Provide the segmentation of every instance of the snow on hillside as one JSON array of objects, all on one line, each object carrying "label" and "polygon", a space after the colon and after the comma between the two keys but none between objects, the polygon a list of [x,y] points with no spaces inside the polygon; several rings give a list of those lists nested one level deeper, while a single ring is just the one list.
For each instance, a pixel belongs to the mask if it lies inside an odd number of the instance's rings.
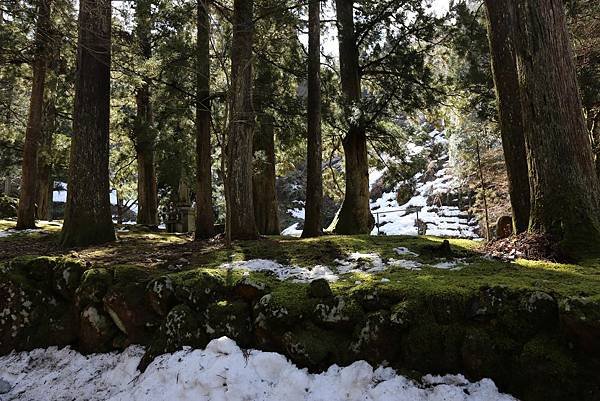
[{"label": "snow on hillside", "polygon": [[[416,185],[412,198],[404,204],[398,204],[398,186],[392,191],[384,193],[380,198],[371,201],[370,206],[375,218],[379,218],[379,230],[376,226],[370,234],[401,235],[418,235],[418,230],[416,222],[417,218],[426,225],[426,234],[438,236],[469,238],[478,238],[476,221],[470,217],[465,206],[461,207],[456,202],[461,195],[461,181],[454,175],[450,166],[450,156],[448,150],[448,142],[445,136],[445,132],[435,130],[429,133],[429,142],[424,146],[419,146],[409,143],[409,154],[416,157],[425,149],[434,149],[436,144],[438,149],[442,149],[436,154],[431,154],[434,159],[429,162],[428,171],[419,173],[414,178]],[[374,170],[370,172],[371,188],[386,173],[380,170]]]},{"label": "snow on hillside", "polygon": [[[453,173],[451,166],[447,140],[444,132],[434,130],[428,134],[428,139],[425,144],[419,145],[412,143],[407,144],[407,157],[419,157],[426,151],[433,151],[429,155],[429,164],[427,170],[420,172],[414,176],[413,180],[416,184],[412,197],[406,202],[402,204],[398,204],[398,192],[403,183],[391,186],[393,189],[370,201],[370,207],[376,222],[379,221],[379,228],[374,226],[371,235],[418,235],[417,219],[426,226],[426,234],[438,236],[464,238],[479,238],[477,221],[467,211],[468,207],[461,190],[461,182]],[[372,168],[369,173],[370,190],[382,181],[386,179],[387,168],[381,169]],[[295,236],[301,236],[301,223],[296,223],[282,231],[282,235]],[[302,221],[304,217],[304,209],[297,208],[286,211],[291,215]],[[388,158],[389,162],[394,158]]]},{"label": "snow on hillside", "polygon": [[304,369],[299,369],[287,360],[283,355],[252,350],[244,352],[230,339],[224,337],[210,342],[205,350],[188,349],[158,357],[142,375],[136,368],[144,353],[143,347],[131,346],[121,353],[99,354],[84,356],[68,348],[59,350],[55,347],[11,354],[0,358],[0,383],[1,399],[5,401],[82,400],[94,401],[179,400],[242,401],[246,400],[267,401],[338,401],[515,401],[513,397],[499,393],[493,382],[487,378],[473,384],[460,375],[435,376],[427,375],[418,383],[397,374],[393,369],[381,367],[374,370],[367,362],[359,361],[347,367],[332,366],[322,374],[310,374]]}]

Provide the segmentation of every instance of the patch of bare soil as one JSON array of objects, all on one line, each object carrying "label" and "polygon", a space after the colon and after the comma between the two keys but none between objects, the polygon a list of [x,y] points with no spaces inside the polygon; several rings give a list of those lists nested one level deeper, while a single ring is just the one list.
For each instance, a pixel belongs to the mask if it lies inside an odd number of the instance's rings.
[{"label": "patch of bare soil", "polygon": [[563,263],[570,261],[560,250],[556,242],[549,236],[536,233],[524,233],[504,239],[492,241],[485,246],[484,251],[487,255],[502,259],[513,260],[518,258],[522,258],[532,260],[539,260]]},{"label": "patch of bare soil", "polygon": [[82,248],[62,248],[58,243],[59,233],[30,236],[14,236],[0,240],[0,263],[21,256],[67,256],[77,258],[94,265],[132,264],[149,267],[164,267],[183,268],[193,262],[197,258],[222,245],[218,243],[198,242],[193,241],[191,236],[184,235],[178,236],[127,234],[120,234],[116,242]]}]

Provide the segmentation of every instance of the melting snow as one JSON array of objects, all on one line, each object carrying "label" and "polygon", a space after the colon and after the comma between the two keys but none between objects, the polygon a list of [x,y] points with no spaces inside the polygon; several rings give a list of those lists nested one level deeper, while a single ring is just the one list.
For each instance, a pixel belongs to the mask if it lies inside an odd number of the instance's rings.
[{"label": "melting snow", "polygon": [[[308,282],[318,279],[324,279],[331,282],[339,280],[341,275],[354,273],[371,274],[383,272],[393,268],[400,268],[409,270],[420,271],[425,266],[448,270],[459,270],[468,265],[464,259],[448,260],[430,265],[426,265],[416,260],[391,258],[385,262],[378,253],[367,253],[355,252],[350,254],[344,259],[335,259],[336,266],[317,265],[312,267],[304,267],[293,265],[284,265],[272,260],[260,259],[254,259],[246,261],[239,261],[222,264],[219,268],[226,269],[235,269],[258,272],[271,272],[280,280],[290,280],[296,282]],[[400,255],[419,256],[406,248],[401,247],[395,250]]]},{"label": "melting snow", "polygon": [[118,354],[99,354],[84,356],[68,348],[59,350],[55,347],[8,355],[0,358],[0,378],[8,381],[13,387],[2,399],[6,401],[19,400],[23,401],[84,399],[89,401],[184,400],[238,401],[249,400],[274,401],[336,401],[340,400],[381,401],[517,401],[513,397],[499,393],[493,382],[487,378],[472,384],[461,375],[425,376],[421,384],[399,375],[393,369],[380,367],[374,370],[366,361],[358,361],[347,367],[332,366],[322,374],[309,374],[306,369],[298,369],[282,355],[253,350],[244,352],[230,339],[224,337],[210,342],[205,350],[188,349],[159,357],[141,374],[136,368],[144,353],[144,348],[133,346]]}]

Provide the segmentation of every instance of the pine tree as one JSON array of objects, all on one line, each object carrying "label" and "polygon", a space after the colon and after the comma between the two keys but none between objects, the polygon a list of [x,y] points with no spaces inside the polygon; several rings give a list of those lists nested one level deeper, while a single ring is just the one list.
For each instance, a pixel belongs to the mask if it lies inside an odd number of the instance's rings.
[{"label": "pine tree", "polygon": [[499,114],[500,127],[506,165],[513,219],[514,233],[521,233],[527,231],[529,225],[530,203],[530,193],[526,150],[522,116],[516,60],[512,30],[514,29],[515,17],[509,1],[502,1],[486,0],[489,24],[488,25],[488,34],[492,59],[492,64]]},{"label": "pine tree", "polygon": [[111,31],[111,0],[81,0],[79,8],[77,62],[74,112],[73,115],[73,134],[71,145],[67,201],[61,239],[62,246],[81,246],[103,243],[114,240],[115,236],[112,220],[109,192],[109,133],[110,99]]},{"label": "pine tree", "polygon": [[254,213],[252,183],[253,140],[254,118],[252,99],[252,81],[253,59],[252,52],[254,28],[253,13],[253,0],[234,0],[232,55],[231,59],[230,120],[227,144],[227,165],[226,180],[227,214],[226,234],[227,238],[232,240],[255,239],[258,235]]},{"label": "pine tree", "polygon": [[197,79],[196,132],[196,228],[195,239],[208,239],[214,235],[214,220],[212,194],[212,175],[211,128],[210,73],[210,24],[207,0],[198,0],[197,11]]},{"label": "pine tree", "polygon": [[336,0],[336,5],[339,41],[340,77],[345,104],[346,114],[349,125],[348,131],[343,140],[343,144],[345,160],[345,181],[346,185],[344,201],[330,229],[337,234],[368,234],[374,226],[374,219],[370,212],[369,203],[368,157],[366,132],[359,119],[353,114],[361,98],[361,83],[359,59],[359,51],[354,26],[353,0]]},{"label": "pine tree", "polygon": [[[136,118],[133,135],[136,150],[138,177],[138,206],[137,223],[152,226],[158,226],[158,204],[157,181],[155,159],[155,148],[156,136],[153,126],[153,117],[151,99],[150,80],[145,78],[141,86],[136,89]],[[152,55],[151,33],[152,29],[151,12],[151,0],[138,0],[136,4],[136,38],[141,50],[142,59],[146,61],[150,59]]]},{"label": "pine tree", "polygon": [[305,220],[302,237],[316,237],[322,234],[322,216],[323,194],[322,165],[321,105],[320,56],[321,45],[320,20],[321,5],[319,0],[310,0],[309,5],[309,37],[308,60],[308,85],[307,108],[308,115],[307,124],[307,181],[305,211]]},{"label": "pine tree", "polygon": [[51,20],[51,0],[39,0],[37,7],[37,21],[35,33],[35,53],[33,63],[33,76],[28,119],[23,154],[22,173],[17,224],[16,229],[26,229],[35,228],[37,184],[38,164],[38,153],[42,131],[44,98],[46,75],[48,63],[48,54]]},{"label": "pine tree", "polygon": [[549,235],[558,241],[566,255],[582,257],[600,252],[600,189],[594,165],[590,139],[584,121],[570,39],[565,20],[562,0],[523,0],[514,3],[516,19],[515,39],[523,117],[529,165],[531,196],[530,230]]}]

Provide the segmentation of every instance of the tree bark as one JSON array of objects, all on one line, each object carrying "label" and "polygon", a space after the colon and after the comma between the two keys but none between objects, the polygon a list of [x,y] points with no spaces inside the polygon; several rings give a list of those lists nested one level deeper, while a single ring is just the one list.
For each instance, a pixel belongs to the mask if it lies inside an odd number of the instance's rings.
[{"label": "tree bark", "polygon": [[33,78],[28,119],[23,153],[22,172],[19,204],[16,229],[26,229],[35,228],[37,184],[38,153],[42,127],[45,82],[48,59],[48,40],[51,23],[50,19],[51,5],[51,0],[39,0],[37,8],[37,19],[35,37],[35,54],[33,64]]},{"label": "tree bark", "polygon": [[358,107],[361,97],[361,84],[359,60],[359,52],[354,29],[353,0],[336,0],[336,8],[339,37],[340,75],[342,90],[346,103],[346,114],[349,124],[349,129],[343,141],[343,145],[345,157],[346,186],[343,204],[330,228],[336,234],[369,234],[374,226],[374,219],[370,212],[369,201],[368,158],[366,133],[359,119],[352,118],[353,109]]},{"label": "tree bark", "polygon": [[[150,85],[149,79],[145,78],[141,87],[136,90],[136,105],[137,109],[134,135],[136,147],[138,178],[138,206],[137,223],[149,226],[158,226],[158,196],[155,160],[155,149],[156,135],[152,126],[153,122]],[[143,59],[148,60],[152,57],[151,36],[151,2],[147,0],[141,0],[136,3],[136,35],[140,46]]]},{"label": "tree bark", "polygon": [[37,219],[51,220],[51,212],[53,188],[52,171],[52,160],[51,158],[54,132],[56,128],[56,119],[57,115],[54,93],[46,98],[44,110],[44,119],[40,144],[40,150],[38,154],[37,193]]},{"label": "tree bark", "polygon": [[81,0],[79,10],[77,65],[73,122],[73,134],[71,145],[67,202],[61,240],[62,246],[81,246],[103,243],[114,240],[115,235],[112,221],[109,190],[109,132],[111,41],[111,0]]},{"label": "tree bark", "polygon": [[560,244],[563,251],[572,258],[600,253],[600,223],[599,184],[594,165],[590,139],[584,122],[570,40],[566,25],[562,0],[523,0],[516,3],[517,26],[516,35],[517,63],[530,175],[531,205],[530,230],[550,235]]},{"label": "tree bark", "polygon": [[211,137],[211,112],[210,89],[210,32],[209,7],[208,0],[198,0],[197,21],[197,85],[196,128],[196,162],[197,166],[196,185],[196,226],[195,239],[206,239],[215,235],[212,193],[212,160]]},{"label": "tree bark", "polygon": [[279,235],[280,231],[278,213],[278,204],[276,192],[276,168],[274,125],[274,121],[272,116],[261,110],[258,119],[258,126],[254,135],[253,146],[254,157],[253,194],[254,211],[257,229],[260,234],[267,235]]},{"label": "tree bark", "polygon": [[275,90],[275,76],[273,66],[266,62],[262,62],[258,65],[253,95],[255,112],[257,116],[257,124],[254,132],[253,145],[253,198],[254,212],[258,233],[265,235],[280,235],[278,212],[278,203],[276,191],[275,123],[273,117],[268,110],[270,97]]},{"label": "tree bark", "polygon": [[227,180],[228,214],[226,232],[227,237],[233,240],[254,239],[258,237],[254,215],[252,183],[253,140],[254,118],[252,99],[252,53],[254,24],[253,19],[253,0],[234,0],[234,8],[232,54],[231,92],[230,121],[227,146]]},{"label": "tree bark", "polygon": [[530,193],[527,160],[517,70],[515,49],[512,30],[515,24],[515,16],[509,1],[486,0],[489,24],[488,25],[488,34],[492,59],[492,66],[498,106],[501,135],[508,178],[509,190],[513,219],[513,232],[520,233],[527,231],[529,225],[530,203]]},{"label": "tree bark", "polygon": [[305,212],[305,220],[302,236],[303,238],[321,236],[323,220],[322,215],[323,193],[322,166],[321,106],[320,55],[321,40],[320,27],[320,0],[311,0],[309,4],[309,35],[308,62],[307,129],[307,178]]}]

